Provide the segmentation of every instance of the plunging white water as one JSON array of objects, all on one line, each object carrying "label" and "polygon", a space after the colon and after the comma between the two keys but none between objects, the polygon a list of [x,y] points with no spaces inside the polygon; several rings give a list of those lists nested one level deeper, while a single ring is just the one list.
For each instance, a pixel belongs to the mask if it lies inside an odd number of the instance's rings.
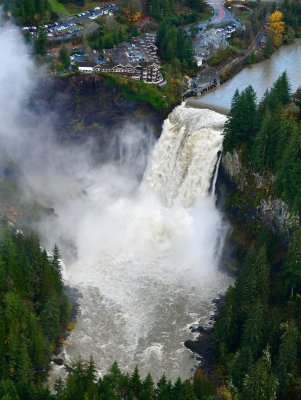
[{"label": "plunging white water", "polygon": [[[220,245],[224,229],[221,216],[215,207],[214,201],[208,192],[222,142],[221,134],[225,117],[212,111],[186,108],[184,104],[175,109],[164,123],[163,132],[153,150],[143,182],[137,190],[128,190],[129,185],[124,176],[119,176],[122,169],[105,167],[90,176],[90,185],[86,185],[82,196],[55,208],[59,216],[69,227],[70,219],[75,218],[74,229],[77,233],[73,238],[77,245],[78,260],[67,268],[66,277],[68,283],[79,288],[81,294],[80,303],[81,314],[76,327],[67,341],[65,350],[67,362],[80,356],[87,358],[92,354],[100,371],[105,372],[116,359],[124,369],[132,370],[137,363],[143,375],[150,371],[156,380],[164,371],[168,377],[189,377],[195,361],[189,351],[183,346],[183,342],[192,337],[189,326],[194,323],[205,323],[211,309],[211,299],[226,289],[230,279],[217,270]],[[76,201],[79,212],[74,216],[72,203]],[[133,169],[136,162],[132,159]]]},{"label": "plunging white water", "polygon": [[217,160],[218,153],[221,149],[222,143],[222,136],[221,134],[225,120],[224,116],[209,110],[200,111],[193,108],[187,108],[183,105],[175,108],[168,118],[164,123],[163,132],[158,144],[155,148],[153,153],[150,167],[145,177],[142,187],[149,186],[149,188],[159,195],[163,203],[168,206],[175,204],[183,205],[185,207],[193,206],[196,200],[207,195],[209,190],[213,173]]}]

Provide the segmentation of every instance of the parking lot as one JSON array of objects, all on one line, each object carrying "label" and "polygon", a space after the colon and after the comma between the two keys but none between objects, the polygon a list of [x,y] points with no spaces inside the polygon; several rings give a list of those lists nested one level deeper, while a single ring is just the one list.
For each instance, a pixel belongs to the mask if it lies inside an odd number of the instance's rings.
[{"label": "parking lot", "polygon": [[[92,9],[79,13],[72,17],[67,18],[44,26],[46,31],[47,36],[49,41],[54,41],[69,40],[74,37],[80,37],[84,31],[87,26],[94,26],[93,21],[98,18],[105,15],[114,15],[118,8],[115,4],[110,4],[104,5],[97,6]],[[37,33],[37,26],[26,26],[21,28],[20,28],[24,33],[28,32],[34,37]],[[95,23],[95,30],[97,27]]]},{"label": "parking lot", "polygon": [[204,29],[197,34],[194,40],[194,49],[197,59],[205,59],[210,57],[213,52],[225,47],[228,46],[228,40],[231,36],[237,29],[237,24],[230,24],[225,27],[208,29]]}]

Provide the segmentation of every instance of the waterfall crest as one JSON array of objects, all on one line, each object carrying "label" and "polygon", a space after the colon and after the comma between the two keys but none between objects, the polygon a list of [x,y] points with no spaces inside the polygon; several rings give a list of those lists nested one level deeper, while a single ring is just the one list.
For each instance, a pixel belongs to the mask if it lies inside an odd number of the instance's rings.
[{"label": "waterfall crest", "polygon": [[211,110],[203,110],[192,108],[187,108],[184,103],[174,109],[164,123],[162,134],[153,152],[149,167],[146,172],[142,186],[142,190],[148,190],[153,191],[158,194],[162,202],[169,207],[175,204],[181,205],[185,207],[191,207],[195,203],[196,199],[207,196],[209,191],[214,170],[216,165],[218,152],[221,150],[223,138],[222,133],[226,117]]}]

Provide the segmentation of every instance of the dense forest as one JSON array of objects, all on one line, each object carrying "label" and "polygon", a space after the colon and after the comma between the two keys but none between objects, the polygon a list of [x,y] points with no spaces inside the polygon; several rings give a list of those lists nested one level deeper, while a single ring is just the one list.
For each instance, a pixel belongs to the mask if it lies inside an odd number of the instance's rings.
[{"label": "dense forest", "polygon": [[51,11],[50,10],[50,6],[47,0],[3,0],[4,8],[5,11],[10,12],[12,16],[18,24],[35,24],[39,25],[40,23],[45,21],[47,12]]},{"label": "dense forest", "polygon": [[48,366],[57,341],[68,320],[70,308],[67,298],[63,292],[63,285],[61,273],[60,257],[58,249],[55,245],[51,258],[41,248],[37,237],[32,234],[27,234],[2,227],[0,233],[0,399],[34,399],[33,393],[44,393],[41,384],[47,375]]},{"label": "dense forest", "polygon": [[301,211],[301,204],[300,181],[301,177],[300,150],[300,125],[299,121],[300,111],[296,104],[291,102],[291,95],[286,73],[284,73],[277,81],[270,91],[266,92],[259,104],[256,103],[256,95],[251,85],[241,93],[236,92],[232,101],[232,108],[225,129],[224,151],[231,151],[243,146],[245,161],[254,173],[259,173],[264,176],[273,177],[273,183],[268,190],[283,199],[290,207],[294,211],[298,213]]},{"label": "dense forest", "polygon": [[157,34],[156,43],[158,47],[161,58],[165,60],[174,64],[179,64],[179,67],[190,71],[196,68],[196,61],[195,63],[193,48],[191,39],[182,27],[177,27],[170,21],[163,21],[159,26]]},{"label": "dense forest", "polygon": [[[63,291],[58,250],[56,246],[51,257],[41,250],[38,240],[35,236],[3,229],[0,242],[0,288],[1,298],[0,321],[1,349],[0,356],[0,400],[16,399],[101,400],[254,400],[299,399],[301,391],[300,338],[301,320],[301,228],[299,223],[301,162],[300,145],[300,100],[297,94],[293,99],[287,77],[284,72],[259,103],[251,86],[240,92],[236,91],[225,128],[224,155],[238,153],[241,161],[241,173],[245,182],[244,187],[230,187],[226,204],[240,242],[236,249],[237,277],[235,285],[229,288],[213,329],[211,340],[214,353],[214,372],[209,381],[202,370],[198,370],[191,380],[171,382],[163,376],[156,385],[150,375],[142,379],[137,368],[130,374],[122,372],[115,362],[104,377],[99,378],[92,358],[88,361],[78,361],[68,367],[69,374],[65,382],[59,378],[52,393],[43,385],[51,353],[61,330],[68,318],[69,306]],[[286,226],[283,232],[274,225],[261,220],[255,212],[261,202],[269,199],[281,199],[287,205],[295,222]]]},{"label": "dense forest", "polygon": [[[283,73],[271,89],[267,91],[259,103],[251,86],[240,92],[236,92],[232,101],[232,106],[225,128],[224,154],[236,152],[241,160],[241,176],[245,182],[243,189],[236,187],[228,195],[227,206],[233,218],[234,230],[242,236],[237,252],[239,268],[238,278],[234,286],[228,290],[225,301],[214,327],[213,342],[217,362],[222,365],[224,375],[229,383],[229,391],[234,399],[247,400],[299,399],[301,391],[300,346],[301,318],[301,228],[299,222],[301,203],[300,181],[301,173],[301,154],[300,103],[297,98],[293,101],[286,73]],[[256,212],[262,203],[273,199],[281,199],[289,206],[288,218],[285,228],[282,232],[272,223],[260,220]],[[279,211],[275,219],[284,217]]]},{"label": "dense forest", "polygon": [[[196,63],[194,57],[192,41],[191,37],[182,26],[193,23],[198,21],[201,13],[205,12],[208,6],[204,0],[188,0],[177,2],[173,0],[151,0],[149,4],[149,11],[151,16],[159,23],[156,42],[159,50],[160,57],[164,60],[171,63],[176,66],[190,72],[196,68]],[[176,11],[180,8],[187,7],[192,11],[188,13],[180,13]]]},{"label": "dense forest", "polygon": [[281,9],[284,15],[284,18],[285,22],[295,28],[300,29],[301,19],[301,5],[299,1],[297,0],[284,0],[283,5],[282,3]]}]

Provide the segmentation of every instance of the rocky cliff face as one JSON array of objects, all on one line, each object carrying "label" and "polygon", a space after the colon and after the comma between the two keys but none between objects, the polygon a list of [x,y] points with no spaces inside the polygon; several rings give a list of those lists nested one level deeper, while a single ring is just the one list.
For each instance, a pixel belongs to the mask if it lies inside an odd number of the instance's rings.
[{"label": "rocky cliff face", "polygon": [[91,137],[95,139],[99,145],[99,149],[105,147],[109,142],[114,142],[122,132],[124,128],[131,129],[131,124],[139,127],[156,136],[160,135],[163,122],[168,112],[164,111],[156,110],[146,103],[128,100],[121,95],[117,88],[113,88],[105,82],[101,76],[94,77],[89,75],[76,75],[69,77],[43,80],[32,97],[30,106],[36,111],[40,113],[52,111],[52,119],[54,122],[56,131],[60,140],[65,141],[81,142]]},{"label": "rocky cliff face", "polygon": [[241,160],[241,154],[236,151],[232,153],[226,153],[222,159],[222,174],[226,179],[227,182],[233,185],[232,190],[240,199],[240,205],[232,203],[232,207],[236,208],[239,207],[241,212],[245,213],[245,218],[250,220],[254,219],[258,219],[260,223],[267,226],[274,232],[280,234],[285,241],[288,240],[291,231],[297,227],[299,223],[298,216],[290,211],[286,203],[274,195],[273,186],[276,178],[272,175],[262,176],[254,173],[244,166]]},{"label": "rocky cliff face", "polygon": [[[131,135],[137,129],[145,131],[146,139],[150,135],[159,136],[165,116],[164,112],[157,111],[147,104],[128,100],[121,96],[117,88],[111,88],[100,76],[97,80],[90,76],[77,76],[53,79],[44,78],[37,86],[24,110],[28,109],[34,113],[33,122],[36,118],[47,134],[49,126],[54,128],[49,130],[55,134],[59,144],[72,148],[72,145],[82,145],[85,141],[93,139],[93,146],[88,146],[91,151],[91,155],[96,162],[104,162],[108,159],[118,159],[120,146],[119,145],[120,136],[130,131]],[[36,200],[36,196],[22,170],[22,166],[9,157],[2,154],[0,165],[0,219],[6,219],[20,226],[39,219],[42,214],[55,212],[46,205],[42,205]],[[29,115],[29,126],[32,122],[31,113]],[[24,120],[26,125],[27,112],[25,113]]]},{"label": "rocky cliff face", "polygon": [[241,190],[243,190],[244,186],[247,184],[246,179],[246,172],[243,167],[240,158],[240,156],[237,151],[232,152],[234,153],[227,152],[224,156],[223,154],[221,165],[226,176]]}]

